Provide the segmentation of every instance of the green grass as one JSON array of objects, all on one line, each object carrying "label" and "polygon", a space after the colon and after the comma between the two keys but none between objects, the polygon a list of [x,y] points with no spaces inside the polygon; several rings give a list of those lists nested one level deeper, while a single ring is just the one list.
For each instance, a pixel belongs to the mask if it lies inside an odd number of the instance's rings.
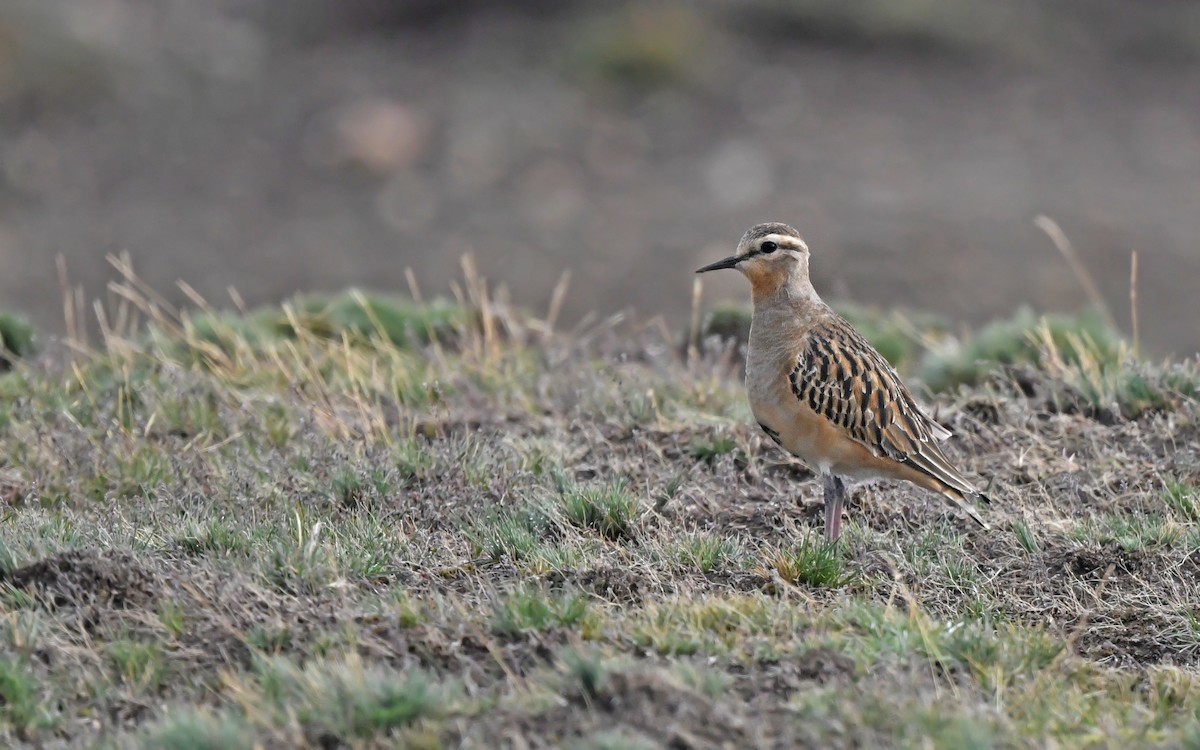
[{"label": "green grass", "polygon": [[37,337],[33,328],[24,318],[10,313],[0,313],[0,373],[10,368],[15,360],[32,356],[37,350]]},{"label": "green grass", "polygon": [[1200,369],[1193,363],[1155,365],[1136,359],[1127,348],[1121,347],[1114,358],[1090,339],[1071,336],[1072,348],[1065,353],[1052,341],[1050,331],[1044,327],[1039,333],[1044,346],[1043,368],[1059,381],[1069,384],[1081,395],[1084,402],[1096,411],[1111,410],[1128,419],[1135,419],[1147,413],[1162,413],[1176,410],[1181,403],[1196,400],[1200,393]]},{"label": "green grass", "polygon": [[177,326],[161,326],[152,330],[152,337],[167,353],[191,363],[219,364],[246,354],[248,350],[307,336],[315,336],[332,340],[351,339],[380,339],[401,348],[424,345],[432,341],[453,342],[469,317],[462,307],[440,300],[423,306],[402,297],[373,294],[352,290],[340,295],[304,295],[296,297],[282,308],[263,308],[243,317],[228,314],[208,312],[188,317]]},{"label": "green grass", "polygon": [[683,684],[711,698],[717,698],[725,694],[734,684],[734,679],[726,673],[702,666],[698,666],[690,662],[680,662],[672,667],[671,674]]},{"label": "green grass", "polygon": [[144,747],[165,750],[251,750],[254,746],[253,736],[242,722],[233,720],[226,716],[216,716],[206,710],[183,709],[165,716],[146,731],[142,739]]},{"label": "green grass", "polygon": [[113,455],[110,462],[111,472],[97,473],[93,494],[96,500],[100,500],[110,493],[120,498],[128,498],[136,496],[150,497],[158,486],[168,481],[170,468],[168,457],[151,445],[142,445],[130,452]]},{"label": "green grass", "polygon": [[1040,549],[1036,535],[1031,526],[1023,521],[1018,520],[1014,520],[1011,527],[1014,535],[1020,545],[1025,552],[1031,554],[1037,554]]},{"label": "green grass", "polygon": [[27,659],[7,655],[0,657],[0,713],[6,724],[12,728],[18,736],[24,739],[36,737],[40,731],[48,729],[55,723],[56,719],[50,708],[44,704],[41,695],[41,688],[32,671]]},{"label": "green grass", "polygon": [[259,561],[259,568],[264,582],[282,592],[294,594],[314,594],[336,581],[337,573],[332,553],[326,537],[327,530],[321,522],[310,522],[301,508],[297,510],[285,529],[271,529],[273,542]]},{"label": "green grass", "polygon": [[354,507],[359,506],[363,503],[365,492],[365,483],[361,478],[351,471],[342,471],[335,476],[331,483],[330,493],[334,500],[345,507]]},{"label": "green grass", "polygon": [[422,345],[434,340],[451,341],[468,319],[466,311],[460,306],[441,300],[425,305],[418,305],[404,298],[351,292],[335,296],[308,295],[297,298],[293,304],[296,316],[276,318],[273,322],[275,332],[292,338],[302,331],[304,335],[312,334],[338,339],[345,335],[368,338],[378,336],[399,347]]},{"label": "green grass", "polygon": [[164,652],[158,643],[123,638],[111,642],[107,649],[108,656],[120,682],[132,687],[143,690],[158,687],[167,676]]},{"label": "green grass", "polygon": [[483,519],[473,522],[466,530],[466,534],[476,554],[484,555],[494,562],[507,557],[515,561],[527,560],[538,554],[546,554],[545,543],[557,528],[557,521],[548,508],[535,504],[528,504],[521,507],[489,512]]},{"label": "green grass", "polygon": [[740,449],[735,438],[731,435],[719,432],[711,436],[701,437],[694,440],[689,447],[689,454],[698,461],[711,465],[721,457],[727,455],[734,455],[744,459],[745,455]]},{"label": "green grass", "polygon": [[251,673],[237,683],[240,705],[247,715],[270,726],[296,730],[299,736],[325,744],[332,742],[348,743],[391,736],[395,730],[409,726],[421,719],[438,715],[451,699],[450,688],[436,682],[422,672],[407,672],[364,666],[358,658],[332,660],[314,659],[303,666],[283,657],[262,657]]},{"label": "green grass", "polygon": [[1184,521],[1193,523],[1200,522],[1200,489],[1196,485],[1177,479],[1169,478],[1164,481],[1163,498],[1167,506]]},{"label": "green grass", "polygon": [[590,608],[587,597],[578,593],[555,594],[532,587],[520,587],[502,595],[495,606],[492,622],[492,631],[498,635],[510,637],[557,627],[576,628],[587,634],[595,624],[595,617]]},{"label": "green grass", "polygon": [[158,620],[166,634],[174,639],[183,635],[187,630],[188,613],[177,601],[165,600],[158,605]]},{"label": "green grass", "polygon": [[610,670],[601,654],[569,648],[563,650],[558,659],[559,667],[566,675],[566,688],[563,692],[577,692],[587,700],[592,701],[598,698],[604,681]]},{"label": "green grass", "polygon": [[741,568],[750,555],[739,540],[721,537],[705,533],[697,533],[685,537],[674,546],[674,561],[682,567],[695,569],[703,573]]},{"label": "green grass", "polygon": [[571,524],[581,529],[589,530],[610,541],[630,540],[634,537],[638,518],[641,513],[641,502],[629,489],[627,479],[620,478],[599,486],[583,486],[568,482],[560,483],[560,501],[564,518]]},{"label": "green grass", "polygon": [[1184,537],[1181,527],[1160,515],[1154,514],[1112,512],[1086,521],[1075,528],[1072,532],[1072,536],[1081,541],[1113,542],[1126,551],[1133,551],[1159,547],[1170,547],[1181,541]]},{"label": "green grass", "polygon": [[930,352],[925,358],[921,368],[921,380],[934,391],[948,390],[963,384],[971,385],[981,383],[1000,366],[1022,363],[1041,363],[1045,343],[1050,343],[1064,364],[1073,367],[1086,360],[1113,366],[1119,363],[1122,355],[1120,336],[1105,324],[1102,317],[1093,313],[1076,316],[1051,315],[1039,316],[1028,308],[1021,308],[1010,319],[993,322],[983,327],[957,348],[944,352]]},{"label": "green grass", "polygon": [[822,587],[842,587],[853,580],[853,575],[845,567],[840,543],[827,544],[807,536],[796,545],[774,550],[767,556],[766,565],[788,583]]},{"label": "green grass", "polygon": [[[693,599],[673,599],[644,606],[629,632],[636,643],[668,656],[700,654],[723,656],[741,653],[753,648],[753,642],[757,639],[779,634],[792,623],[792,615],[773,601],[754,596],[718,595]],[[773,645],[767,640],[761,645],[770,650]]]},{"label": "green grass", "polygon": [[244,642],[256,651],[265,654],[278,654],[293,646],[295,642],[295,635],[289,626],[281,626],[256,625],[244,633]]},{"label": "green grass", "polygon": [[733,306],[718,306],[707,312],[702,319],[698,334],[702,340],[711,337],[715,337],[723,342],[744,345],[749,339],[752,317],[752,310],[746,306],[737,305]]},{"label": "green grass", "polygon": [[249,543],[244,531],[221,519],[213,518],[201,521],[190,521],[186,523],[176,541],[181,551],[191,555],[201,555],[212,554],[221,555],[242,553],[248,550]]},{"label": "green grass", "polygon": [[401,481],[409,485],[420,482],[429,476],[435,467],[433,455],[418,438],[406,438],[399,441],[392,446],[392,467]]}]

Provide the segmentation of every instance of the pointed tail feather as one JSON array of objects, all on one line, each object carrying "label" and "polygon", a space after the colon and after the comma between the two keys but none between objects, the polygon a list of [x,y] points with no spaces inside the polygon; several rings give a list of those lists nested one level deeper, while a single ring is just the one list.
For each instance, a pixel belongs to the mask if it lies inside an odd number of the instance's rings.
[{"label": "pointed tail feather", "polygon": [[[971,503],[967,500],[966,495],[952,488],[948,487],[944,489],[942,494],[949,499],[961,510],[981,527],[985,530],[991,530],[990,525],[980,516]],[[981,498],[986,502],[991,502],[986,497],[979,493],[971,493],[973,496]]]}]

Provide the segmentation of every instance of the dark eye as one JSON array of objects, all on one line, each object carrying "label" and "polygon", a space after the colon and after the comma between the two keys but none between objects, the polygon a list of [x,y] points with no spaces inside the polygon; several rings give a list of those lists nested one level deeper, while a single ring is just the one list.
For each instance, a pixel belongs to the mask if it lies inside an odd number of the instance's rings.
[{"label": "dark eye", "polygon": [[773,252],[778,249],[777,243],[768,241],[762,243],[759,248],[761,253],[768,254]]}]

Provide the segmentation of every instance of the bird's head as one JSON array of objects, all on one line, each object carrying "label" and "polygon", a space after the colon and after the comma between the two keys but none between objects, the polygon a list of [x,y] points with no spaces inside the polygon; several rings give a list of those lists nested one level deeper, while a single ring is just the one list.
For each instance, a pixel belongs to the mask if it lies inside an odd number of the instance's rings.
[{"label": "bird's head", "polygon": [[771,293],[786,285],[807,281],[809,252],[808,246],[793,227],[782,223],[772,222],[759,224],[748,230],[739,241],[734,255],[698,269],[697,273],[733,268],[737,269],[750,280],[756,296]]}]

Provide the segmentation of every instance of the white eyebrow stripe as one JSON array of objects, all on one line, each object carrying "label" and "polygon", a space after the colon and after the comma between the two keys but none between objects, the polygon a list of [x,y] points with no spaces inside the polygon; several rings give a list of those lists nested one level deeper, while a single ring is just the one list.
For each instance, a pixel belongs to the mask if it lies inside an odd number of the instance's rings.
[{"label": "white eyebrow stripe", "polygon": [[799,249],[808,250],[808,245],[801,239],[792,235],[770,234],[763,237],[759,242],[759,247],[764,242],[771,241],[783,249]]}]

